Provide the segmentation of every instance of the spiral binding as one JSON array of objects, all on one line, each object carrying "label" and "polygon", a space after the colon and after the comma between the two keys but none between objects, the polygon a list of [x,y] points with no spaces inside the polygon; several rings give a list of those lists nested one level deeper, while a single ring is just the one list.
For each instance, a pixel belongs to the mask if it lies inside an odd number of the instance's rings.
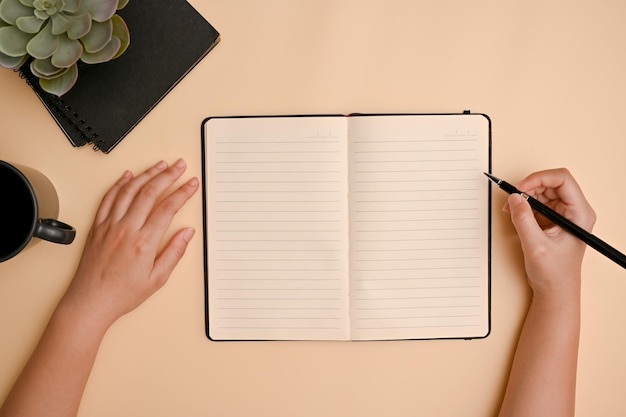
[{"label": "spiral binding", "polygon": [[69,123],[85,142],[83,143],[76,143],[72,140],[75,146],[82,146],[87,143],[93,144],[94,150],[99,150],[98,143],[100,134],[96,131],[69,106],[65,102],[62,98],[58,97],[44,91],[39,84],[39,80],[30,70],[30,63],[28,61],[17,70],[21,78],[25,80],[30,87],[34,90],[39,98],[52,114],[56,117],[61,118]]}]

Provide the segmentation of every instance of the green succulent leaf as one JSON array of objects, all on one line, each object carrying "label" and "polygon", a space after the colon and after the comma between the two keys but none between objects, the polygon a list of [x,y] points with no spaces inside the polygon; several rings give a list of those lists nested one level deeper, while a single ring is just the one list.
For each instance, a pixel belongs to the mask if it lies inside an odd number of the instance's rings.
[{"label": "green succulent leaf", "polygon": [[112,37],[109,43],[103,48],[97,52],[92,54],[84,52],[80,59],[87,64],[96,64],[106,62],[111,60],[116,55],[120,48],[121,44],[120,39],[116,37]]},{"label": "green succulent leaf", "polygon": [[33,74],[39,78],[50,79],[57,77],[61,75],[69,69],[65,68],[58,68],[52,64],[51,59],[49,58],[44,60],[34,59],[30,64],[30,69]]},{"label": "green succulent leaf", "polygon": [[44,20],[39,19],[33,15],[34,16],[29,16],[21,17],[16,19],[16,26],[21,30],[27,33],[35,34],[38,33],[45,22]]},{"label": "green succulent leaf", "polygon": [[129,0],[119,0],[119,4],[118,5],[117,10],[121,10],[122,9],[128,4]]},{"label": "green succulent leaf", "polygon": [[34,0],[20,0],[20,3],[31,8],[33,8]]},{"label": "green succulent leaf", "polygon": [[69,91],[73,87],[76,82],[78,78],[78,69],[76,63],[66,70],[62,75],[51,79],[40,79],[39,82],[41,87],[46,91],[57,96],[61,96]]},{"label": "green succulent leaf", "polygon": [[78,39],[86,35],[91,29],[92,25],[92,21],[90,15],[86,13],[77,16],[67,15],[66,14],[66,18],[71,22],[71,25],[67,32],[68,37],[71,39]]},{"label": "green succulent leaf", "polygon": [[81,1],[79,0],[64,0],[64,6],[63,8],[64,12],[72,13],[76,13],[79,10]]},{"label": "green succulent leaf", "polygon": [[51,16],[52,26],[52,35],[59,35],[66,32],[70,28],[71,24],[70,20],[61,13],[56,14]]},{"label": "green succulent leaf", "polygon": [[35,58],[40,59],[45,59],[49,57],[58,49],[59,43],[59,35],[53,35],[51,31],[52,25],[49,23],[44,26],[42,30],[29,41],[26,47],[29,54]]},{"label": "green succulent leaf", "polygon": [[28,7],[23,4],[18,0],[2,0],[0,3],[0,18],[11,25],[15,25],[17,18],[21,17],[30,16],[33,14],[33,9]]},{"label": "green succulent leaf", "polygon": [[91,15],[92,19],[98,22],[104,22],[110,19],[115,13],[117,9],[118,5],[118,0],[81,0],[80,12],[87,12]]},{"label": "green succulent leaf", "polygon": [[96,53],[107,45],[111,39],[113,31],[113,24],[111,20],[102,23],[98,22],[92,22],[91,29],[85,36],[80,39],[81,42],[88,53]]},{"label": "green succulent leaf", "polygon": [[20,31],[16,26],[6,26],[1,28],[0,29],[0,51],[10,57],[21,57],[27,54],[27,45],[34,35]]},{"label": "green succulent leaf", "polygon": [[0,53],[0,66],[9,69],[16,69],[20,67],[27,59],[29,55],[24,55],[20,57],[11,57],[1,52]]},{"label": "green succulent leaf", "polygon": [[[10,26],[10,24],[9,24],[0,18],[0,28],[3,27]],[[2,0],[0,0],[1,3]]]},{"label": "green succulent leaf", "polygon": [[52,56],[51,61],[54,66],[61,68],[67,68],[75,64],[81,56],[83,52],[83,47],[79,41],[67,38],[67,35],[63,34],[58,36],[59,40],[59,46]]},{"label": "green succulent leaf", "polygon": [[64,4],[64,0],[33,0],[33,7],[38,11],[42,13],[35,12],[36,16],[43,18],[44,15],[51,16],[62,11]]},{"label": "green succulent leaf", "polygon": [[117,53],[112,59],[116,59],[124,53],[130,44],[130,34],[127,26],[124,20],[120,16],[116,14],[111,19],[113,26],[113,36],[118,38],[120,41],[120,47]]},{"label": "green succulent leaf", "polygon": [[46,11],[35,9],[33,12],[36,17],[43,20],[47,20],[50,17]]}]

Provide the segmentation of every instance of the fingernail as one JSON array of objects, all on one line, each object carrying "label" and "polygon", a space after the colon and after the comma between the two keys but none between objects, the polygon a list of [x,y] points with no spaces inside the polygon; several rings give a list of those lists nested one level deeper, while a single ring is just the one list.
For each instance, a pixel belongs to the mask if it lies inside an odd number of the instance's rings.
[{"label": "fingernail", "polygon": [[194,187],[198,186],[199,182],[197,178],[195,177],[188,181],[188,184]]},{"label": "fingernail", "polygon": [[163,160],[159,162],[154,166],[158,169],[161,170],[166,168],[167,167],[167,163]]},{"label": "fingernail", "polygon": [[128,170],[127,170],[123,173],[122,177],[123,179],[127,179],[131,177],[132,175],[132,173]]},{"label": "fingernail", "polygon": [[183,234],[183,238],[186,242],[190,242],[193,237],[195,233],[195,229],[191,228],[188,228],[184,230]]},{"label": "fingernail", "polygon": [[186,166],[186,162],[182,159],[178,159],[175,164],[176,167],[180,168],[184,168]]}]

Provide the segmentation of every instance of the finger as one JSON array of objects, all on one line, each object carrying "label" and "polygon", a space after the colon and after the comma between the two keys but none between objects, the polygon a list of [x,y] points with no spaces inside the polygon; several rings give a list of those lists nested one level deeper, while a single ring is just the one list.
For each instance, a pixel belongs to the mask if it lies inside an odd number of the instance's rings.
[{"label": "finger", "polygon": [[571,174],[567,169],[561,168],[551,170],[541,171],[530,175],[519,184],[520,189],[526,191],[543,203],[546,204],[567,218],[578,224],[584,228],[589,229],[595,222],[595,214],[591,206],[586,199],[579,185]]},{"label": "finger", "polygon": [[124,218],[140,229],[144,224],[157,203],[161,199],[163,195],[180,177],[184,172],[186,168],[186,163],[181,159],[166,170],[160,173],[154,177],[139,190],[127,211]]},{"label": "finger", "polygon": [[552,200],[559,199],[568,204],[587,204],[581,189],[577,182],[568,170],[564,168],[554,169],[541,171],[531,174],[518,184],[519,189],[532,195],[537,196],[538,199]]},{"label": "finger", "polygon": [[167,281],[172,272],[184,254],[189,243],[195,234],[195,230],[192,228],[188,228],[180,231],[174,235],[174,236],[155,260],[151,277],[154,281],[156,287],[155,290],[163,286]]},{"label": "finger", "polygon": [[118,192],[111,210],[111,216],[114,220],[118,220],[125,216],[130,206],[136,197],[137,193],[141,190],[143,186],[167,168],[167,163],[163,161],[160,161],[130,181],[122,185]]},{"label": "finger", "polygon": [[531,247],[535,245],[545,238],[545,236],[535,217],[531,208],[527,201],[519,194],[511,194],[508,199],[508,204],[513,224],[521,240],[523,250],[526,252],[526,248]]},{"label": "finger", "polygon": [[94,225],[99,225],[107,219],[115,202],[115,201],[122,186],[132,180],[133,176],[131,172],[127,170],[106,193],[101,201],[100,205],[96,213],[94,221]]},{"label": "finger", "polygon": [[199,188],[199,182],[197,178],[192,178],[160,202],[158,204],[150,214],[141,230],[150,235],[152,239],[160,241],[165,232],[169,227],[174,216]]}]

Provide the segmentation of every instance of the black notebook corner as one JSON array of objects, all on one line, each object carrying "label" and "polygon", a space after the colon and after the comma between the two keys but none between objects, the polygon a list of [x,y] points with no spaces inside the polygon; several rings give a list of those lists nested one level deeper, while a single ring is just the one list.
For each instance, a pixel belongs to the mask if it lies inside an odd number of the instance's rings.
[{"label": "black notebook corner", "polygon": [[185,0],[155,0],[149,1],[131,0],[127,6],[118,12],[128,25],[131,38],[130,46],[122,56],[112,61],[96,65],[79,65],[78,81],[72,89],[60,98],[42,90],[37,79],[31,74],[27,62],[20,70],[21,76],[26,79],[73,146],[91,145],[107,154],[120,142],[219,41],[220,36],[216,29]]}]

